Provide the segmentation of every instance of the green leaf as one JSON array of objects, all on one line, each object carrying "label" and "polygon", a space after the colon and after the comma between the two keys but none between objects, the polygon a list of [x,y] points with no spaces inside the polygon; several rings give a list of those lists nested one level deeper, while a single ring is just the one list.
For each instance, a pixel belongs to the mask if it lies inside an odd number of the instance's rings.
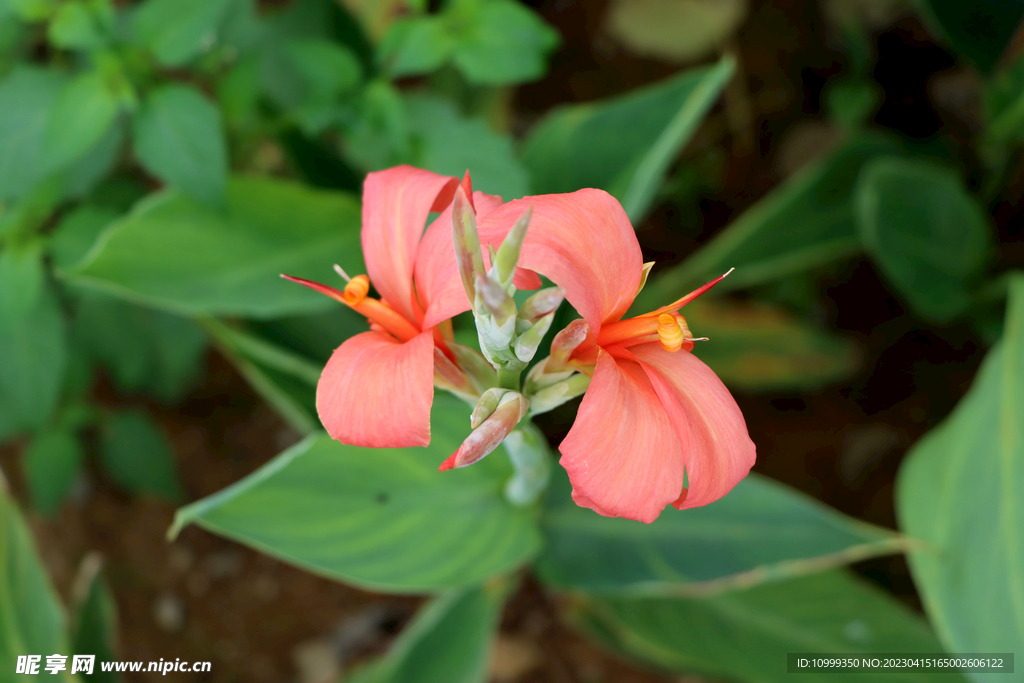
[{"label": "green leaf", "polygon": [[490,583],[485,586],[447,593],[427,603],[400,635],[386,656],[345,677],[351,683],[433,683],[437,681],[448,683],[486,683],[489,653],[498,625],[507,591],[504,585]]},{"label": "green leaf", "polygon": [[[47,579],[47,573],[36,554],[32,535],[15,504],[8,494],[5,481],[0,478],[0,664],[9,680],[13,680],[17,657],[28,654],[43,655],[39,673],[44,673],[45,654],[68,653],[63,609],[55,592]],[[67,681],[77,680],[64,671],[60,680]]]},{"label": "green leaf", "polygon": [[125,125],[116,119],[114,125],[110,126],[100,140],[79,159],[63,170],[61,175],[63,199],[82,199],[91,193],[95,187],[108,178],[114,167],[120,160],[120,156],[125,136]]},{"label": "green leaf", "polygon": [[197,199],[212,204],[222,203],[227,170],[227,152],[218,109],[196,90],[190,87],[172,84],[163,86],[148,95],[134,121],[134,142],[136,154],[144,167],[165,182]]},{"label": "green leaf", "polygon": [[[97,662],[117,660],[116,649],[118,628],[117,607],[111,590],[101,573],[102,563],[97,553],[89,553],[83,560],[76,578],[74,615],[71,636],[72,652],[95,654]],[[114,672],[104,672],[100,666],[95,665],[90,679],[105,683],[114,683],[122,679]]]},{"label": "green leaf", "polygon": [[53,514],[58,510],[80,471],[83,457],[82,450],[76,435],[70,431],[60,429],[36,435],[25,454],[25,469],[34,507],[45,515]]},{"label": "green leaf", "polygon": [[738,302],[728,299],[709,299],[706,295],[681,309],[694,336],[708,337],[710,341],[697,343],[693,353],[709,366],[727,385],[747,391],[765,391],[795,389],[812,389],[850,376],[859,368],[862,354],[854,342],[824,333],[819,326],[798,320],[779,307],[750,301]]},{"label": "green leaf", "polygon": [[336,348],[345,340],[367,329],[365,319],[347,307],[338,307],[320,313],[298,316],[289,316],[263,322],[259,321],[250,321],[249,326],[252,331],[261,337],[325,364]]},{"label": "green leaf", "polygon": [[[930,619],[950,652],[1024,652],[1024,505],[1024,424],[1019,417],[1024,400],[1024,276],[1018,274],[1012,279],[1003,339],[987,355],[971,388],[950,416],[915,445],[903,463],[897,482],[896,499],[898,517],[903,530],[929,544],[910,554],[910,568]],[[1001,679],[994,674],[975,674],[974,681]]]},{"label": "green leaf", "polygon": [[49,169],[58,169],[81,157],[101,140],[113,123],[119,104],[118,98],[108,85],[106,77],[100,71],[86,72],[72,80],[63,88],[50,113],[41,150],[43,167]]},{"label": "green leaf", "polygon": [[990,229],[982,210],[966,192],[956,172],[918,161],[892,158],[874,161],[863,170],[855,191],[858,228],[865,245],[887,277],[918,312],[930,320],[945,322],[962,313],[972,303],[966,284],[982,267],[991,250]]},{"label": "green leaf", "polygon": [[1018,58],[995,74],[983,84],[983,92],[988,125],[986,136],[988,142],[999,144],[1011,141],[1019,143],[1024,137],[1024,59]]},{"label": "green leaf", "polygon": [[964,3],[957,0],[929,0],[920,7],[927,12],[930,8],[932,27],[937,23],[954,47],[977,65],[982,72],[988,72],[994,67],[1024,16],[1024,0],[982,0],[978,2]]},{"label": "green leaf", "polygon": [[50,237],[49,249],[55,266],[62,270],[69,270],[81,261],[95,244],[101,232],[118,217],[118,212],[107,207],[84,204],[65,215]]},{"label": "green leaf", "polygon": [[452,58],[455,66],[470,83],[489,86],[506,85],[537,80],[546,73],[546,57],[560,42],[560,35],[549,26],[532,10],[513,0],[463,0],[451,3],[450,15],[457,35]]},{"label": "green leaf", "polygon": [[641,220],[650,207],[668,168],[691,137],[735,70],[732,59],[724,59],[714,66],[689,70],[662,82],[604,101],[556,108],[530,130],[521,157],[531,173],[532,191],[537,194],[571,192],[583,187],[603,188],[619,199],[634,223]]},{"label": "green leaf", "polygon": [[862,136],[853,139],[824,159],[800,171],[744,213],[682,264],[660,273],[651,279],[637,298],[632,310],[646,312],[673,300],[734,267],[736,271],[715,287],[717,291],[746,287],[779,279],[857,253],[861,247],[854,219],[852,196],[854,185],[863,165],[878,156],[895,152],[895,146],[882,137]]},{"label": "green leaf", "polygon": [[[581,598],[569,607],[570,621],[606,646],[664,670],[699,674],[749,683],[790,683],[795,677],[787,673],[786,653],[860,653],[905,652],[939,653],[943,650],[923,621],[891,597],[837,570],[726,593],[709,598],[679,599]],[[832,683],[839,679],[853,683],[901,683],[937,681],[964,681],[958,673],[900,672],[884,669],[868,673],[804,672],[795,678],[808,683]]]},{"label": "green leaf", "polygon": [[78,341],[85,346],[91,357],[108,368],[115,383],[122,391],[133,392],[141,391],[165,401],[173,401],[196,380],[202,369],[202,359],[206,349],[206,335],[192,320],[161,311],[138,306],[99,292],[87,291],[79,295],[76,309],[75,326]]},{"label": "green leaf", "polygon": [[101,453],[100,462],[116,483],[133,493],[150,494],[173,501],[181,500],[182,492],[178,479],[171,445],[151,417],[141,412],[121,412],[111,414],[102,421],[100,431]]},{"label": "green leaf", "polygon": [[650,526],[628,520],[605,518],[572,503],[568,479],[557,467],[558,477],[551,488],[542,522],[547,542],[536,567],[544,582],[559,589],[637,596],[676,595],[701,595],[730,588],[784,579],[902,550],[907,540],[887,530],[855,520],[781,484],[755,474],[748,475],[728,495],[708,506],[682,511],[667,510]]},{"label": "green leaf", "polygon": [[414,96],[407,100],[410,131],[417,141],[415,158],[410,160],[415,165],[441,174],[461,177],[468,169],[471,173],[474,189],[501,196],[508,200],[525,196],[529,190],[527,172],[514,155],[510,136],[494,132],[482,118],[463,118],[452,102],[427,96]]},{"label": "green leaf", "polygon": [[[67,358],[64,320],[57,300],[50,288],[45,288],[34,305],[26,314],[19,316],[12,315],[10,310],[0,310],[0,414],[4,414],[7,421],[20,429],[41,429],[49,424],[60,395]],[[0,292],[12,285],[0,281]]]},{"label": "green leaf", "polygon": [[215,45],[218,27],[230,4],[230,0],[146,0],[135,12],[132,22],[132,28],[137,39],[152,51],[159,63],[164,66],[181,66]]},{"label": "green leaf", "polygon": [[25,195],[41,179],[42,173],[39,161],[43,146],[48,117],[60,92],[65,79],[57,73],[29,66],[18,66],[0,84],[0,102],[5,103],[0,109],[0,202]]},{"label": "green leaf", "polygon": [[217,210],[170,191],[142,200],[132,213],[109,228],[87,261],[69,274],[74,280],[185,315],[245,316],[264,319],[295,313],[309,313],[339,306],[328,298],[278,277],[282,273],[321,281],[332,275],[330,264],[338,260],[349,272],[363,272],[359,233],[360,211],[358,202],[351,195],[307,188],[297,184],[272,179],[240,178],[230,181],[224,210]]},{"label": "green leaf", "polygon": [[344,46],[333,41],[317,38],[293,39],[287,43],[286,50],[291,61],[305,82],[309,91],[308,98],[323,101],[351,91],[359,84],[362,76],[362,68],[356,56]]},{"label": "green leaf", "polygon": [[392,24],[378,50],[378,59],[392,78],[428,74],[441,68],[449,59],[455,47],[455,40],[444,17],[436,15],[402,17]]},{"label": "green leaf", "polygon": [[190,522],[312,571],[369,589],[404,593],[433,591],[472,585],[492,575],[513,570],[537,552],[540,540],[529,509],[513,507],[503,499],[502,490],[512,471],[502,449],[472,467],[441,473],[436,468],[468,436],[467,406],[445,395],[434,396],[432,442],[428,448],[372,449],[343,445],[324,435],[312,435],[247,478],[220,492],[177,511],[171,535]]},{"label": "green leaf", "polygon": [[114,16],[113,9],[109,2],[100,1],[86,2],[73,0],[60,5],[48,27],[48,39],[53,46],[66,49],[93,50],[102,47],[107,42],[106,35],[113,24]]},{"label": "green leaf", "polygon": [[6,320],[10,326],[24,319],[39,303],[45,284],[45,273],[43,263],[42,245],[37,241],[26,244],[10,245],[0,252],[0,320]]}]

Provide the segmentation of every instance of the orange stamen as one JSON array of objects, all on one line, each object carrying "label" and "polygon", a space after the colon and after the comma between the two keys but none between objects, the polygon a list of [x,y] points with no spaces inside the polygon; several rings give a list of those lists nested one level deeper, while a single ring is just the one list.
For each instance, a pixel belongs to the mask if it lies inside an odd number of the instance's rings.
[{"label": "orange stamen", "polygon": [[615,322],[602,327],[597,339],[597,345],[603,347],[658,333],[658,321],[646,315],[638,317]]},{"label": "orange stamen", "polygon": [[681,327],[674,316],[666,313],[658,316],[658,336],[661,347],[667,351],[673,353],[678,352],[682,346],[685,336]]},{"label": "orange stamen", "polygon": [[408,341],[421,334],[419,329],[383,302],[367,296],[369,288],[369,279],[364,275],[356,276],[349,281],[344,292],[332,287],[304,279],[282,274],[283,278],[306,286],[330,297],[350,307],[402,341]]}]

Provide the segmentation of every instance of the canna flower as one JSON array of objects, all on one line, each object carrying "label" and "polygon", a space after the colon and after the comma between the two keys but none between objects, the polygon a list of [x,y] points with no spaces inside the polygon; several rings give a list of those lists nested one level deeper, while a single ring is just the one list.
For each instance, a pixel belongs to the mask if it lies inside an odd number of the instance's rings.
[{"label": "canna flower", "polygon": [[577,370],[591,378],[572,428],[560,445],[560,463],[569,474],[575,502],[600,514],[652,522],[668,504],[680,509],[705,505],[725,495],[753,466],[756,451],[734,398],[711,369],[690,353],[695,345],[679,309],[718,282],[720,278],[659,309],[634,318],[622,320],[644,282],[648,271],[628,217],[615,199],[601,190],[585,189],[569,194],[533,196],[503,204],[479,222],[482,243],[497,244],[528,206],[533,213],[518,264],[551,278],[582,317],[556,335],[550,356],[535,368],[527,382],[565,382]]},{"label": "canna flower", "polygon": [[[361,239],[368,274],[350,278],[339,268],[339,273],[348,280],[343,290],[289,276],[282,277],[304,284],[347,305],[368,319],[371,330],[351,337],[337,348],[325,367],[318,384],[316,401],[319,418],[331,436],[344,443],[369,447],[426,446],[430,440],[430,413],[435,385],[475,399],[483,389],[463,367],[487,365],[480,357],[475,363],[468,350],[453,343],[450,318],[470,308],[456,262],[452,237],[451,203],[460,180],[408,166],[401,166],[369,174],[364,182]],[[502,203],[500,197],[472,192],[468,172],[461,185],[479,215],[486,215]],[[523,273],[520,278],[527,287],[537,281],[536,275]],[[430,212],[440,212],[440,216],[423,231]],[[371,282],[381,299],[369,296]]]}]

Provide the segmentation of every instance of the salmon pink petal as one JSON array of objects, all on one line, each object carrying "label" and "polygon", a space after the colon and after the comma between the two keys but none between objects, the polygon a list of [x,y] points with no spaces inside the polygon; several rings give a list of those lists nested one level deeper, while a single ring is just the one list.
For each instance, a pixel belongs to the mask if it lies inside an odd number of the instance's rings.
[{"label": "salmon pink petal", "polygon": [[498,244],[526,208],[532,206],[533,212],[520,258],[520,265],[546,276],[566,290],[566,298],[596,331],[604,321],[616,320],[629,308],[639,288],[642,265],[642,254],[633,229],[626,214],[617,200],[602,190],[584,189],[573,193],[531,196],[504,204],[480,221],[481,242]]},{"label": "salmon pink petal", "polygon": [[[416,258],[414,274],[417,294],[425,311],[422,327],[426,329],[471,308],[460,274],[454,248],[452,221],[452,207],[450,203],[431,224],[423,235]],[[502,203],[501,197],[480,192],[473,192],[473,202],[478,218],[491,212]]]},{"label": "salmon pink petal", "polygon": [[364,182],[362,212],[362,243],[368,274],[373,285],[395,310],[411,321],[417,321],[413,299],[413,274],[417,251],[430,211],[442,211],[451,201],[458,179],[408,166],[399,166],[369,174]]},{"label": "salmon pink petal", "polygon": [[573,499],[578,505],[590,508],[602,515],[634,519],[647,523],[653,522],[664,508],[679,498],[683,483],[684,472],[679,441],[650,381],[638,363],[600,353],[593,378],[581,404],[575,423],[559,448],[562,455],[560,463],[567,471],[573,487]]},{"label": "salmon pink petal", "polygon": [[689,352],[668,353],[655,342],[636,346],[629,349],[645,371],[666,410],[682,444],[682,456],[686,467],[688,492],[673,504],[680,509],[706,505],[724,496],[749,472],[755,461],[755,446],[749,436],[742,413],[728,389],[709,367]]},{"label": "salmon pink petal", "polygon": [[332,437],[343,443],[374,448],[390,447],[427,446],[430,441],[430,412],[433,396],[433,332],[427,331],[404,343],[385,333],[371,331],[356,335],[345,341],[333,354],[323,371],[317,389],[317,409],[322,423]]}]

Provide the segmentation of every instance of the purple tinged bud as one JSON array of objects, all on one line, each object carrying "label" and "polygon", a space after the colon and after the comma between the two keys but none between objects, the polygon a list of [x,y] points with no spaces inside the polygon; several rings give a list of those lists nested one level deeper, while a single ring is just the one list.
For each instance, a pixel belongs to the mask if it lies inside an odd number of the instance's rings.
[{"label": "purple tinged bud", "polygon": [[456,189],[452,209],[453,235],[456,255],[464,287],[471,302],[475,301],[475,284],[476,278],[485,276],[481,247],[475,219],[475,211],[463,188],[460,186]]},{"label": "purple tinged bud", "polygon": [[478,461],[495,450],[514,429],[527,413],[529,404],[526,398],[517,392],[509,391],[499,399],[497,407],[480,425],[473,430],[456,452],[440,465],[439,471],[468,466]]}]

